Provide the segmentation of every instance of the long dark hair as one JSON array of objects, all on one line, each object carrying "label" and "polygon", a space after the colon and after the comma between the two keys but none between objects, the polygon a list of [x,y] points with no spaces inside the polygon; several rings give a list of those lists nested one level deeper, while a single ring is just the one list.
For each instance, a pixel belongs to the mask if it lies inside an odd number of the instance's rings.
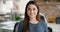
[{"label": "long dark hair", "polygon": [[29,17],[27,13],[27,9],[30,3],[31,4],[32,4],[36,6],[38,10],[36,17],[37,21],[40,21],[39,10],[39,8],[36,2],[34,1],[29,1],[26,6],[25,9],[25,16],[23,25],[22,32],[26,32],[28,28],[29,31]]}]

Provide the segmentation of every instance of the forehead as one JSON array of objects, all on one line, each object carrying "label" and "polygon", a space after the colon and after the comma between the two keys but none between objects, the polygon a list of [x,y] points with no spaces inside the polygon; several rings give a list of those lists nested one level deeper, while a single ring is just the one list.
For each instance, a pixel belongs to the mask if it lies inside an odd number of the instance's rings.
[{"label": "forehead", "polygon": [[28,7],[29,8],[37,8],[37,6],[33,4],[29,4]]}]

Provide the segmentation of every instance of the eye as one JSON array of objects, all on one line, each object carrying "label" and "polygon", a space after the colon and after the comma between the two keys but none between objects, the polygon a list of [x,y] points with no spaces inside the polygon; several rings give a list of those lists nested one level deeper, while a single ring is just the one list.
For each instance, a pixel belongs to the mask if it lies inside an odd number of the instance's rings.
[{"label": "eye", "polygon": [[29,7],[27,10],[31,10]]},{"label": "eye", "polygon": [[33,10],[36,10],[34,7]]}]

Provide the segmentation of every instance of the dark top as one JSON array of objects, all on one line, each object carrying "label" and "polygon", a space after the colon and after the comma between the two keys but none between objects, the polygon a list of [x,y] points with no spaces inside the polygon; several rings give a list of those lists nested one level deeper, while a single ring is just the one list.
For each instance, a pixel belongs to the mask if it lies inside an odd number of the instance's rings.
[{"label": "dark top", "polygon": [[[40,21],[39,23],[35,24],[29,23],[30,27],[30,30],[25,31],[27,32],[48,32],[47,23],[46,25],[45,21]],[[19,24],[18,31],[16,32],[21,32],[22,31],[23,23],[25,21],[21,21]]]}]

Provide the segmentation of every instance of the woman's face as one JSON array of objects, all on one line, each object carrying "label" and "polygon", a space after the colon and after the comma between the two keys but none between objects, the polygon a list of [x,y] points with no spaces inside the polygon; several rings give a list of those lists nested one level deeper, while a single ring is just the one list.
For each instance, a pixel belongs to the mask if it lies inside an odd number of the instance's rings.
[{"label": "woman's face", "polygon": [[29,4],[29,5],[27,9],[27,13],[30,18],[36,18],[36,17],[38,10],[36,6],[32,4]]}]

